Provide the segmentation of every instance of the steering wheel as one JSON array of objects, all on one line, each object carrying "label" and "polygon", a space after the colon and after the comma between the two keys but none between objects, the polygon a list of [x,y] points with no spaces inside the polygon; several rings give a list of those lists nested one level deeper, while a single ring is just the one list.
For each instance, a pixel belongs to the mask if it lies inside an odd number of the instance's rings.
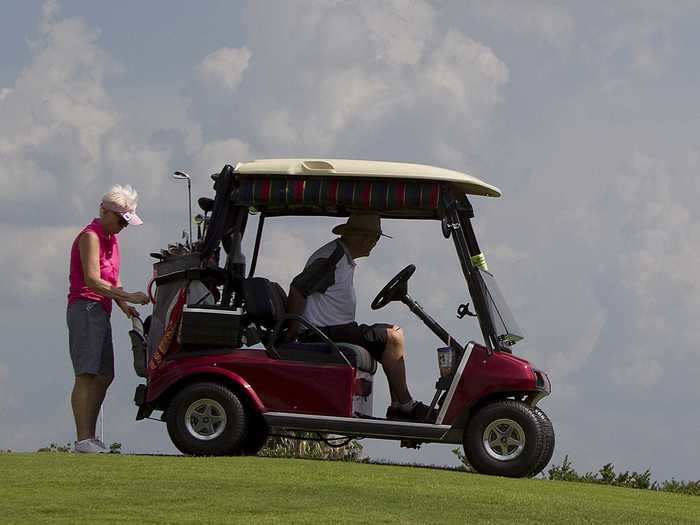
[{"label": "steering wheel", "polygon": [[393,278],[389,282],[378,294],[372,302],[370,307],[374,310],[381,309],[389,303],[396,300],[401,300],[407,293],[407,283],[417,268],[412,264],[406,267],[402,270]]}]

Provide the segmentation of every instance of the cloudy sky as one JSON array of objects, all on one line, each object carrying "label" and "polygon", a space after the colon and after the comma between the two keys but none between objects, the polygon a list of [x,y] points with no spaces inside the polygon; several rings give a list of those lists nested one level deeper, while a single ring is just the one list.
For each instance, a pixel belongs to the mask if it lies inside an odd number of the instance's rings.
[{"label": "cloudy sky", "polygon": [[[71,442],[74,430],[69,405],[72,371],[68,358],[65,301],[69,247],[78,230],[94,216],[101,194],[113,183],[132,183],[139,191],[144,226],[123,232],[123,281],[128,289],[143,289],[152,269],[147,253],[177,239],[186,223],[186,188],[167,179],[175,168],[193,173],[195,195],[211,195],[210,174],[235,161],[281,156],[359,158],[427,163],[470,173],[503,189],[502,199],[474,198],[477,230],[490,265],[528,337],[514,351],[550,372],[554,392],[541,405],[552,417],[557,434],[556,462],[568,453],[578,470],[593,470],[610,461],[625,469],[652,469],[655,478],[698,479],[700,467],[697,376],[700,371],[699,214],[700,125],[697,28],[700,12],[695,2],[401,1],[169,2],[6,1],[0,21],[0,225],[2,282],[0,308],[0,449],[33,450],[52,441]],[[454,252],[435,223],[403,224],[389,221],[383,227],[394,235],[357,269],[361,320],[399,322],[407,332],[409,378],[415,397],[429,400],[436,373],[435,338],[400,304],[372,313],[367,305],[382,285],[408,263],[417,265],[410,292],[460,340],[481,339],[476,323],[455,319],[455,309],[466,297]],[[127,451],[173,452],[163,424],[135,421],[131,395],[138,381],[130,367],[126,320],[117,312],[113,319],[118,376],[105,407],[105,440],[122,442]],[[287,284],[309,254],[328,239],[335,220],[270,221],[258,272]],[[455,464],[449,446],[428,445],[416,453],[380,441],[365,441],[367,455],[404,461]],[[383,413],[387,398],[380,373],[374,411]]]}]

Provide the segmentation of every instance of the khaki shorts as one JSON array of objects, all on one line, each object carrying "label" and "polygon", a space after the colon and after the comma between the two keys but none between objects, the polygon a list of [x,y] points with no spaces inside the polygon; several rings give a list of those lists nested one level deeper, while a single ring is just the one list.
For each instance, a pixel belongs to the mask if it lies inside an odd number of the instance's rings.
[{"label": "khaki shorts", "polygon": [[114,377],[114,355],[110,317],[99,302],[80,300],[68,305],[67,314],[67,322],[69,334],[69,349],[75,375],[89,374],[110,377]]}]

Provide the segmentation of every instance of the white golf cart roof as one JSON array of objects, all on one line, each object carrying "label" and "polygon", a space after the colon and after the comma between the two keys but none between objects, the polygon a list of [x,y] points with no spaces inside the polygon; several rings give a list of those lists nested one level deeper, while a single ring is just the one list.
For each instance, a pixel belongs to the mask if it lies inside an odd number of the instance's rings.
[{"label": "white golf cart roof", "polygon": [[410,179],[448,182],[454,184],[467,194],[496,197],[501,197],[500,189],[468,174],[427,165],[379,161],[335,159],[299,159],[263,159],[246,162],[240,162],[235,166],[234,171],[242,175],[289,175],[326,177],[333,176],[354,178]]}]

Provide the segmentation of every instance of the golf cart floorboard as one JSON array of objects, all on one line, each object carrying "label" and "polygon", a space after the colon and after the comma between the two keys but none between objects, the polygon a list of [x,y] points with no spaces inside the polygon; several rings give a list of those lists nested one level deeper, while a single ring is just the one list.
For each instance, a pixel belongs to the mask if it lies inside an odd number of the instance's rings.
[{"label": "golf cart floorboard", "polygon": [[445,439],[451,428],[449,425],[441,425],[381,419],[375,419],[299,414],[275,412],[266,412],[263,417],[270,427],[283,428],[289,430],[295,430],[337,434],[341,435],[385,439],[411,439],[440,442],[452,442]]}]

